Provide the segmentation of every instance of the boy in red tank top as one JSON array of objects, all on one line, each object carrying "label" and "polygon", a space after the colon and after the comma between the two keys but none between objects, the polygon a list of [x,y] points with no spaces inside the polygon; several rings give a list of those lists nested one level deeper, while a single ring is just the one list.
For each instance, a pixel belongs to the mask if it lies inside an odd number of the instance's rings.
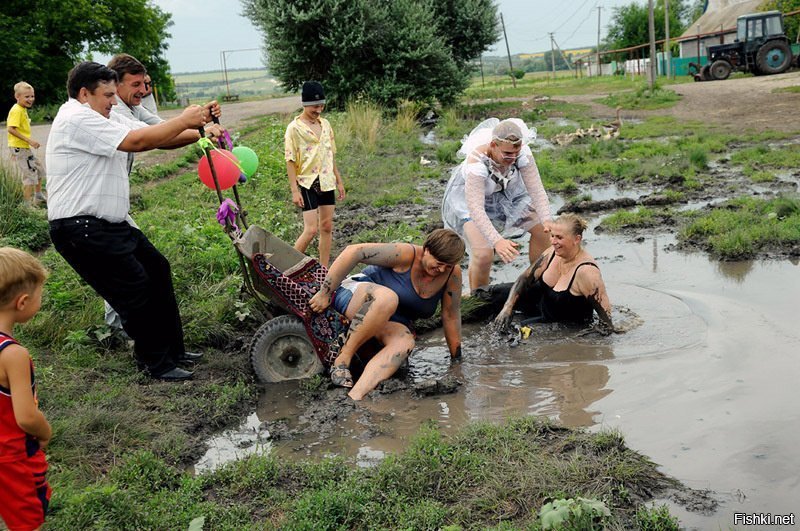
[{"label": "boy in red tank top", "polygon": [[43,451],[52,436],[51,427],[38,407],[33,366],[30,354],[11,335],[14,324],[27,322],[37,313],[41,305],[42,291],[47,272],[38,260],[25,252],[9,247],[0,248],[0,515],[10,531],[38,529],[44,521],[51,493],[50,487],[46,480],[47,463]]}]

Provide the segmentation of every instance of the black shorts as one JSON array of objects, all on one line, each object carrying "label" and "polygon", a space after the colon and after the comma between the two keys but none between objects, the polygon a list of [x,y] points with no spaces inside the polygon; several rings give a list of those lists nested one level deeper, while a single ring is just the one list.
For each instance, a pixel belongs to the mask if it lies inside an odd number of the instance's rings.
[{"label": "black shorts", "polygon": [[315,210],[320,206],[325,205],[335,205],[335,190],[327,191],[321,191],[319,181],[320,180],[316,179],[309,190],[301,186],[299,187],[303,200],[303,212]]}]

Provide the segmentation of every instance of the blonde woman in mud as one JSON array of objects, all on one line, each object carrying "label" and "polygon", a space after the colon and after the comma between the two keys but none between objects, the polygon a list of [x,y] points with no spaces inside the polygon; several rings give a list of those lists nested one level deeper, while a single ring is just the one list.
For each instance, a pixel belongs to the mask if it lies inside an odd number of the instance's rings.
[{"label": "blonde woman in mud", "polygon": [[[392,376],[408,357],[415,345],[414,320],[432,316],[441,300],[443,328],[451,359],[461,358],[461,270],[459,264],[465,253],[465,243],[455,232],[445,229],[437,229],[430,233],[422,246],[410,244],[358,244],[348,246],[333,263],[319,291],[309,302],[311,309],[317,313],[331,305],[351,321],[345,341],[331,368],[331,380],[336,385],[352,388],[347,395],[354,400],[360,400],[382,381]],[[354,383],[349,368],[353,356],[364,343],[374,337],[384,346],[367,362],[360,378]],[[361,274],[345,278],[358,263],[368,264]]]},{"label": "blonde woman in mud", "polygon": [[611,306],[599,268],[593,257],[581,245],[583,233],[587,226],[586,220],[575,214],[569,213],[556,218],[549,226],[551,246],[541,254],[537,261],[521,274],[511,288],[503,308],[493,322],[496,329],[504,330],[509,325],[515,308],[519,305],[528,318],[538,314],[537,320],[544,322],[584,323],[592,320],[594,310],[607,331],[615,330],[611,319]]},{"label": "blonde woman in mud", "polygon": [[551,219],[549,201],[542,185],[538,169],[528,144],[535,139],[535,131],[529,129],[522,120],[490,118],[475,127],[463,142],[458,154],[466,159],[455,168],[446,188],[442,204],[442,217],[445,226],[465,237],[470,247],[469,286],[472,291],[489,284],[492,261],[495,253],[507,264],[519,256],[518,244],[504,237],[502,233],[509,229],[521,229],[530,233],[529,258],[531,264],[549,244],[544,224]]}]

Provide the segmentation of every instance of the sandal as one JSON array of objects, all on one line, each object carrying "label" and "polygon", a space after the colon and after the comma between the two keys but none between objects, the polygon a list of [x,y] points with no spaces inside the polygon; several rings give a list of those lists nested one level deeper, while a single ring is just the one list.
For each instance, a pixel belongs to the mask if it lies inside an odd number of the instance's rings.
[{"label": "sandal", "polygon": [[349,368],[345,365],[331,367],[330,374],[331,381],[334,385],[347,388],[352,388],[354,384]]}]

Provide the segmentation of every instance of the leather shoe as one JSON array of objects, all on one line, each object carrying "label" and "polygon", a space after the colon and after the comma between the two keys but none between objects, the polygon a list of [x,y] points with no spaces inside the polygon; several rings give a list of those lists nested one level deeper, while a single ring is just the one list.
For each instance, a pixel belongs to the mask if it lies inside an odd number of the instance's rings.
[{"label": "leather shoe", "polygon": [[203,353],[184,352],[184,354],[179,357],[179,361],[189,361],[194,362],[199,360],[203,357]]},{"label": "leather shoe", "polygon": [[163,380],[168,381],[179,381],[188,380],[193,377],[193,371],[188,371],[178,367],[176,367],[166,372],[158,375],[153,375],[154,378]]}]

